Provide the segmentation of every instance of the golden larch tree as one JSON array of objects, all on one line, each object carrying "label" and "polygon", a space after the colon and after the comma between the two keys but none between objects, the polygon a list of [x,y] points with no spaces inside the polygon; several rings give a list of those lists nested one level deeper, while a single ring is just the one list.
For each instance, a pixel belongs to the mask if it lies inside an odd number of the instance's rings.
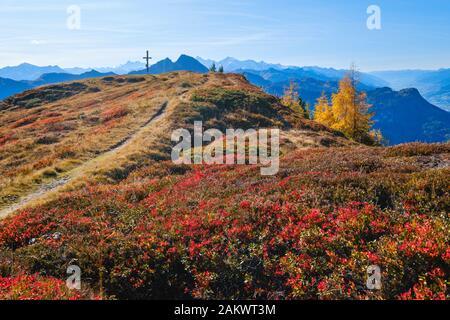
[{"label": "golden larch tree", "polygon": [[358,92],[356,86],[356,79],[353,70],[349,75],[345,76],[339,83],[339,91],[332,95],[332,111],[334,118],[334,124],[331,125],[332,128],[342,132],[348,137],[360,142],[364,142],[367,140],[372,123],[371,119],[373,115],[369,113],[370,106],[367,102],[367,95],[363,92]]},{"label": "golden larch tree", "polygon": [[332,110],[332,106],[329,103],[328,99],[325,94],[326,93],[322,93],[321,97],[318,98],[315,106],[314,119],[316,121],[329,127],[332,127],[335,123],[334,115]]}]

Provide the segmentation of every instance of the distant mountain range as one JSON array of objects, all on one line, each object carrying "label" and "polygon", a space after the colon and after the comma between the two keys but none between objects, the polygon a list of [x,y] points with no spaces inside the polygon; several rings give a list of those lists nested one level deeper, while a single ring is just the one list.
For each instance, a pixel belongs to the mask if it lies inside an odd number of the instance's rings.
[{"label": "distant mountain range", "polygon": [[[168,58],[160,61],[150,67],[149,72],[151,74],[159,74],[168,72],[179,71],[189,71],[201,73],[205,73],[208,72],[208,68],[207,68],[197,60],[189,56],[185,55],[181,55],[178,60],[174,62]],[[146,74],[147,70],[143,68],[142,70],[130,72],[130,74]]]},{"label": "distant mountain range", "polygon": [[126,74],[130,73],[130,72],[138,70],[143,70],[141,69],[145,68],[145,64],[141,62],[137,61],[133,62],[134,61],[128,61],[127,63],[114,67],[107,67],[85,68],[64,68],[65,72],[75,74],[80,74],[88,72],[94,69],[95,70],[101,73],[107,73],[111,72],[119,75]]},{"label": "distant mountain range", "polygon": [[[367,73],[360,73],[360,81],[359,89],[367,91],[369,102],[373,105],[375,128],[380,129],[387,140],[392,144],[415,141],[430,142],[441,142],[450,140],[450,113],[441,109],[426,101],[416,89],[407,89],[396,91],[405,87],[417,87],[431,102],[436,101],[443,103],[450,102],[450,68],[437,71],[391,71]],[[339,79],[343,77],[347,71],[329,68],[311,67],[289,67],[250,60],[242,61],[232,58],[227,58],[221,61],[215,62],[217,66],[223,65],[226,70],[242,74],[253,84],[257,85],[270,94],[281,96],[291,81],[298,83],[301,97],[313,106],[316,100],[324,91],[328,96],[337,91]],[[28,64],[23,64],[19,66],[0,69],[0,99],[40,86],[49,84],[115,75],[109,68],[99,68],[100,71],[75,68],[65,70],[55,66],[39,67]],[[201,73],[209,72],[207,66],[213,60],[195,59],[186,55],[181,55],[178,60],[174,62],[168,58],[160,61],[151,66],[149,70],[151,74],[158,74],[175,71],[191,71]],[[145,74],[147,71],[140,62],[130,62],[119,67],[121,74],[130,69],[139,68],[128,73],[130,74]],[[10,79],[1,77],[5,75]]]},{"label": "distant mountain range", "polygon": [[215,61],[210,59],[204,59],[200,57],[196,57],[196,59],[209,69],[214,63],[217,67],[222,66],[225,72],[234,72],[238,70],[245,69],[249,69],[257,71],[272,69],[280,70],[290,68],[279,64],[275,64],[267,63],[263,61],[259,62],[252,60],[240,60],[230,57],[224,59],[219,61]]},{"label": "distant mountain range", "polygon": [[[259,71],[251,70],[236,70],[236,72],[248,75],[251,74],[258,76],[272,83],[289,82],[292,80],[299,80],[308,78],[323,81],[338,81],[344,77],[347,74],[348,70],[338,70],[330,68],[310,67],[291,67],[293,68],[281,69],[271,69]],[[359,79],[363,89],[378,87],[383,87],[387,86],[387,82],[375,76],[365,73],[359,73]]]},{"label": "distant mountain range", "polygon": [[[253,73],[273,82],[284,81],[290,79],[295,79],[308,77],[325,81],[328,80],[337,80],[342,78],[348,71],[348,70],[330,68],[323,68],[315,66],[305,67],[284,66],[280,64],[271,64],[263,61],[259,62],[252,60],[246,60],[242,61],[231,57],[218,61],[204,59],[197,57],[196,59],[208,68],[214,63],[218,67],[223,66],[225,72],[247,73]],[[366,73],[360,73],[361,78],[361,82],[369,86],[380,87],[388,86],[388,82],[374,75]]]},{"label": "distant mountain range", "polygon": [[372,72],[371,74],[382,79],[387,82],[389,87],[398,90],[405,88],[417,88],[424,97],[432,103],[443,109],[450,111],[450,69],[441,69],[439,70],[412,70],[390,71],[386,71]]},{"label": "distant mountain range", "polygon": [[93,70],[81,74],[80,75],[63,73],[55,73],[45,74],[36,80],[28,83],[34,87],[39,86],[70,81],[81,80],[85,79],[117,75],[111,72],[103,73]]},{"label": "distant mountain range", "polygon": [[26,80],[35,80],[44,74],[49,73],[65,73],[64,69],[57,66],[42,66],[44,67],[36,66],[28,63],[24,63],[17,66],[7,67],[0,69],[0,78],[6,78],[17,81]]},{"label": "distant mountain range", "polygon": [[73,81],[92,78],[115,75],[114,73],[102,73],[92,70],[79,75],[64,73],[49,73],[41,75],[39,78],[33,81],[26,81],[28,80],[18,81],[12,80],[10,79],[0,78],[0,101],[12,95],[18,94],[24,91],[40,86],[70,81]]},{"label": "distant mountain range", "polygon": [[24,81],[16,81],[11,79],[1,78],[0,79],[0,100],[2,100],[12,95],[17,94],[22,92],[33,88],[33,86]]},{"label": "distant mountain range", "polygon": [[368,92],[368,101],[373,105],[372,112],[374,112],[374,127],[381,130],[385,138],[387,138],[389,143],[393,145],[408,142],[416,141],[432,143],[435,142],[444,142],[450,140],[450,113],[439,108],[433,105],[423,98],[417,89],[404,89],[399,91],[395,91],[389,88],[378,88]]},{"label": "distant mountain range", "polygon": [[46,74],[54,74],[58,73],[63,74],[70,74],[79,75],[87,73],[93,70],[102,73],[129,74],[128,73],[145,68],[145,64],[138,62],[129,62],[116,67],[83,68],[76,67],[74,68],[62,68],[58,66],[38,66],[27,63],[24,63],[17,66],[7,67],[0,69],[0,78],[5,78],[17,81],[35,81],[43,75]]},{"label": "distant mountain range", "polygon": [[[417,141],[430,143],[435,142],[444,142],[450,140],[450,113],[435,106],[424,99],[417,89],[404,89],[396,92],[390,88],[371,86],[366,83],[373,83],[375,79],[362,75],[361,80],[367,82],[359,84],[359,89],[367,92],[369,101],[373,106],[371,110],[375,115],[373,119],[375,129],[380,129],[389,144],[398,144]],[[275,70],[270,70],[259,72],[247,70],[242,72],[251,83],[260,87],[268,93],[279,96],[283,95],[285,89],[292,80],[298,84],[301,97],[310,104],[312,111],[318,97],[323,93],[329,97],[338,90],[338,80],[333,73],[328,74],[332,77],[328,78],[318,70],[300,69]]]}]

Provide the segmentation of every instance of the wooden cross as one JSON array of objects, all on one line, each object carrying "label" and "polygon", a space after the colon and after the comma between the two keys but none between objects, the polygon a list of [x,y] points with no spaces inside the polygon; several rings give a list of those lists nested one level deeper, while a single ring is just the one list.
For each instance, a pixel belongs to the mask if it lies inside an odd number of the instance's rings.
[{"label": "wooden cross", "polygon": [[150,68],[149,62],[152,58],[149,56],[149,52],[147,49],[146,56],[147,57],[143,57],[144,61],[145,59],[146,61],[147,74],[149,74],[149,66]]}]

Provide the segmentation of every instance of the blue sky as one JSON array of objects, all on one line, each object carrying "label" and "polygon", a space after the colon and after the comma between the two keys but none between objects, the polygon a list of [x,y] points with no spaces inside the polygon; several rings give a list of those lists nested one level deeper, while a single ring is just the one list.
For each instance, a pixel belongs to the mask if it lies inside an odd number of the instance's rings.
[{"label": "blue sky", "polygon": [[[346,68],[354,61],[363,71],[394,69],[435,69],[450,66],[450,0],[413,1],[409,0],[235,0],[125,0],[121,1],[113,0],[0,0],[0,66],[13,65],[26,62],[42,65],[56,64],[66,67],[79,66],[83,67],[114,66],[129,60],[139,60],[144,54],[145,50],[149,49],[155,61],[167,57],[176,58],[182,53],[206,58],[219,59],[230,56],[242,59],[251,59],[290,65],[317,65],[325,67]],[[374,4],[381,8],[382,30],[370,30],[366,27],[367,7]],[[66,10],[69,5],[78,5],[81,9],[81,30],[68,30],[66,23],[68,16]]]}]

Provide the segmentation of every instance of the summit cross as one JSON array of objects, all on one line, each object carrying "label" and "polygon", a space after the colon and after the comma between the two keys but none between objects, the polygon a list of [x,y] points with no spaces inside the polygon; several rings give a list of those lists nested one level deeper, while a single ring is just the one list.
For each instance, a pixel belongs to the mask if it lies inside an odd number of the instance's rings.
[{"label": "summit cross", "polygon": [[144,61],[145,59],[146,61],[147,74],[149,74],[149,66],[150,68],[149,62],[152,58],[149,56],[149,52],[147,49],[146,56],[147,57],[143,57]]}]

